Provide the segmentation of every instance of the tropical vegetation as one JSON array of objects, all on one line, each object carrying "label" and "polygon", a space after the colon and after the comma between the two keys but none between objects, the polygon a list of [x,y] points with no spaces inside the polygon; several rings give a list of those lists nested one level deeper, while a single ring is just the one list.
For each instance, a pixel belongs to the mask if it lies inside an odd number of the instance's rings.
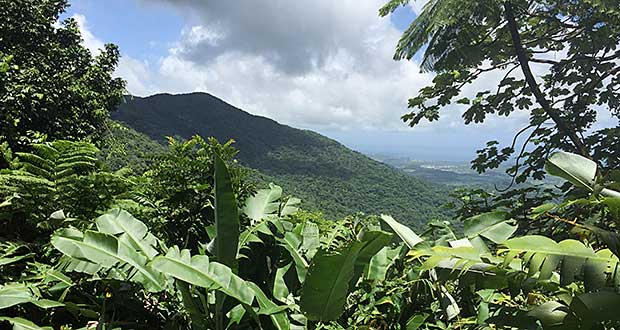
[{"label": "tropical vegetation", "polygon": [[452,211],[443,207],[448,201],[449,189],[440,184],[425,182],[405,174],[348,148],[333,140],[312,131],[298,129],[278,123],[270,119],[250,114],[206,93],[191,93],[178,95],[160,94],[147,97],[126,97],[125,102],[110,116],[126,129],[113,136],[117,143],[136,150],[131,156],[109,157],[116,169],[124,166],[143,170],[153,154],[152,142],[165,143],[168,136],[189,139],[196,134],[206,137],[215,137],[220,141],[234,140],[239,151],[236,158],[242,165],[251,169],[248,179],[262,187],[275,181],[288,192],[304,200],[304,209],[322,213],[328,218],[334,220],[356,212],[371,214],[381,210],[401,219],[408,225],[421,229],[426,219],[446,219],[452,215]]},{"label": "tropical vegetation", "polygon": [[[594,105],[614,111],[620,71],[617,66],[620,11],[611,1],[506,1],[466,1],[430,0],[399,44],[396,57],[409,57],[425,45],[424,67],[438,72],[433,86],[426,88],[409,103],[420,111],[403,117],[415,124],[423,118],[437,120],[437,111],[460,93],[454,85],[474,80],[481,64],[511,62],[525,75],[502,83],[496,98],[483,93],[475,100],[459,101],[470,108],[464,114],[487,114],[520,105],[531,112],[531,147],[522,148],[510,173],[518,181],[550,175],[564,182],[561,188],[533,185],[500,193],[480,190],[466,191],[453,200],[453,218],[427,218],[423,227],[414,229],[379,209],[331,219],[314,210],[304,209],[304,203],[276,184],[252,181],[252,171],[239,162],[231,140],[222,144],[214,138],[169,137],[167,146],[152,144],[148,154],[141,146],[149,139],[138,139],[126,149],[121,135],[142,136],[107,120],[122,82],[110,76],[116,61],[108,61],[95,81],[71,78],[79,87],[65,87],[64,74],[37,76],[39,80],[25,80],[19,67],[32,55],[30,33],[40,37],[41,48],[57,51],[59,35],[71,40],[73,70],[90,73],[107,55],[95,58],[81,46],[75,22],[55,23],[68,4],[61,0],[0,1],[0,10],[8,19],[0,23],[0,64],[0,103],[11,117],[47,114],[51,106],[63,106],[52,123],[77,123],[78,132],[56,130],[36,120],[19,120],[19,128],[0,132],[0,326],[16,329],[558,329],[614,329],[620,327],[620,185],[618,149],[612,145],[620,127],[592,131]],[[554,67],[541,81],[528,79],[527,64],[546,51],[567,48],[568,59],[544,63]],[[492,142],[472,164],[482,170],[512,159],[513,147],[500,151]],[[380,11],[384,15],[408,1],[394,0]],[[559,93],[566,96],[565,102],[545,102]],[[79,91],[83,97],[54,94],[57,87],[62,93]],[[51,98],[38,103],[32,89]],[[21,91],[18,108],[13,102],[17,90]],[[105,132],[97,131],[102,125],[113,128]],[[51,56],[46,61],[65,61]],[[428,102],[438,97],[437,107]],[[137,148],[145,155],[131,154]]]}]

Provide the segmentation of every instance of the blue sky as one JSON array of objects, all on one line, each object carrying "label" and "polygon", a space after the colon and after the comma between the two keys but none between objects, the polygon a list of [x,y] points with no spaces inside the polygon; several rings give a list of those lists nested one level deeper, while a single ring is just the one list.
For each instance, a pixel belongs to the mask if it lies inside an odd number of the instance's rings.
[{"label": "blue sky", "polygon": [[170,7],[162,4],[158,5],[148,5],[139,1],[131,0],[79,0],[70,2],[71,5],[64,17],[69,17],[76,14],[86,16],[89,30],[100,40],[118,45],[124,55],[143,60],[155,60],[166,55],[171,44],[178,39],[179,34],[185,23],[182,16]]},{"label": "blue sky", "polygon": [[316,130],[362,152],[377,154],[398,154],[418,159],[435,160],[470,160],[487,139],[508,140],[524,121],[523,115],[507,125],[499,119],[479,127],[461,125],[459,109],[448,110],[440,122],[425,124],[413,131],[398,118],[407,111],[406,100],[431,81],[432,73],[421,73],[417,64],[419,56],[410,61],[393,61],[391,57],[400,34],[414,18],[423,3],[417,2],[399,9],[390,18],[380,18],[377,13],[383,1],[299,1],[273,0],[262,2],[247,0],[237,2],[186,0],[75,0],[64,17],[75,17],[80,22],[86,45],[93,50],[109,42],[119,45],[123,56],[117,73],[128,81],[128,92],[142,96],[163,92],[178,93],[199,91],[208,92],[252,113],[266,116],[295,127]]}]

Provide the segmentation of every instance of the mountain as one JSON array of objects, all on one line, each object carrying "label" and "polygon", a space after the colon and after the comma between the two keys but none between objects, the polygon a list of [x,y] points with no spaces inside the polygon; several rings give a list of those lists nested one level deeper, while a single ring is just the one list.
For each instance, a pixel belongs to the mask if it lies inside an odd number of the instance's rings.
[{"label": "mountain", "polygon": [[144,98],[130,96],[111,117],[158,141],[163,141],[165,136],[177,136],[188,138],[197,133],[204,137],[215,136],[221,143],[233,138],[239,151],[238,158],[241,163],[258,171],[257,177],[264,182],[272,181],[282,186],[286,192],[302,199],[305,207],[311,210],[322,210],[329,217],[338,217],[358,212],[373,214],[387,213],[406,223],[416,226],[431,219],[445,216],[448,212],[442,207],[448,200],[448,189],[441,185],[432,184],[410,176],[394,168],[352,150],[333,140],[312,131],[293,128],[267,118],[250,114],[206,93],[194,93],[181,95],[159,94]]}]

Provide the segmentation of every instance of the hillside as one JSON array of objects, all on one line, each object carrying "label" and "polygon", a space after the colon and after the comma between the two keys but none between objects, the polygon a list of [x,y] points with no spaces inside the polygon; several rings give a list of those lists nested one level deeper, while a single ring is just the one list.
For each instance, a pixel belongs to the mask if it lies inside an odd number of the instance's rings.
[{"label": "hillside", "polygon": [[447,200],[447,190],[444,186],[427,183],[403,173],[392,167],[371,159],[315,132],[293,128],[264,117],[252,115],[232,106],[213,96],[203,93],[194,93],[181,95],[160,94],[144,98],[134,97],[128,98],[112,116],[113,120],[118,120],[158,141],[163,141],[164,136],[178,136],[187,138],[195,134],[215,137],[222,142],[233,139],[240,150],[238,157],[241,163],[258,171],[257,178],[262,181],[274,181],[283,187],[285,191],[302,199],[306,208],[320,210],[332,217],[341,216],[360,211],[371,214],[386,213],[414,226],[425,222],[430,218],[443,216],[447,212],[441,207]]}]

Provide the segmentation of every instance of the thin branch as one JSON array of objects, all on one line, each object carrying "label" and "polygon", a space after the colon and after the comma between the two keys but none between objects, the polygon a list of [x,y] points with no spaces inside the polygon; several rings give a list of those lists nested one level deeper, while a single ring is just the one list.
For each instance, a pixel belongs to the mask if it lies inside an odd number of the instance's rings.
[{"label": "thin branch", "polygon": [[[497,188],[497,185],[494,184],[494,188],[499,192],[504,192],[510,189],[514,185],[520,166],[519,162],[524,152],[526,147],[534,135],[535,132],[539,129],[542,124],[539,124],[530,134],[527,138],[523,144],[519,153],[515,161],[514,169],[515,168],[514,173],[509,175],[511,178],[511,182],[506,188],[502,189]],[[512,147],[513,148],[516,143],[517,137],[522,133],[528,129],[535,126],[530,125],[523,129],[514,137]]]},{"label": "thin branch", "polygon": [[509,2],[505,2],[504,5],[505,13],[508,23],[507,25],[510,32],[517,57],[521,66],[526,81],[537,101],[548,116],[553,120],[560,131],[567,136],[568,136],[578,152],[583,156],[591,159],[586,147],[582,141],[568,125],[562,119],[558,110],[551,107],[550,103],[545,97],[539,87],[529,66],[529,60],[526,52],[523,48],[517,24],[514,15],[512,7]]},{"label": "thin branch", "polygon": [[546,64],[557,65],[561,63],[562,62],[558,61],[547,59],[529,58],[529,61],[532,62]]}]

